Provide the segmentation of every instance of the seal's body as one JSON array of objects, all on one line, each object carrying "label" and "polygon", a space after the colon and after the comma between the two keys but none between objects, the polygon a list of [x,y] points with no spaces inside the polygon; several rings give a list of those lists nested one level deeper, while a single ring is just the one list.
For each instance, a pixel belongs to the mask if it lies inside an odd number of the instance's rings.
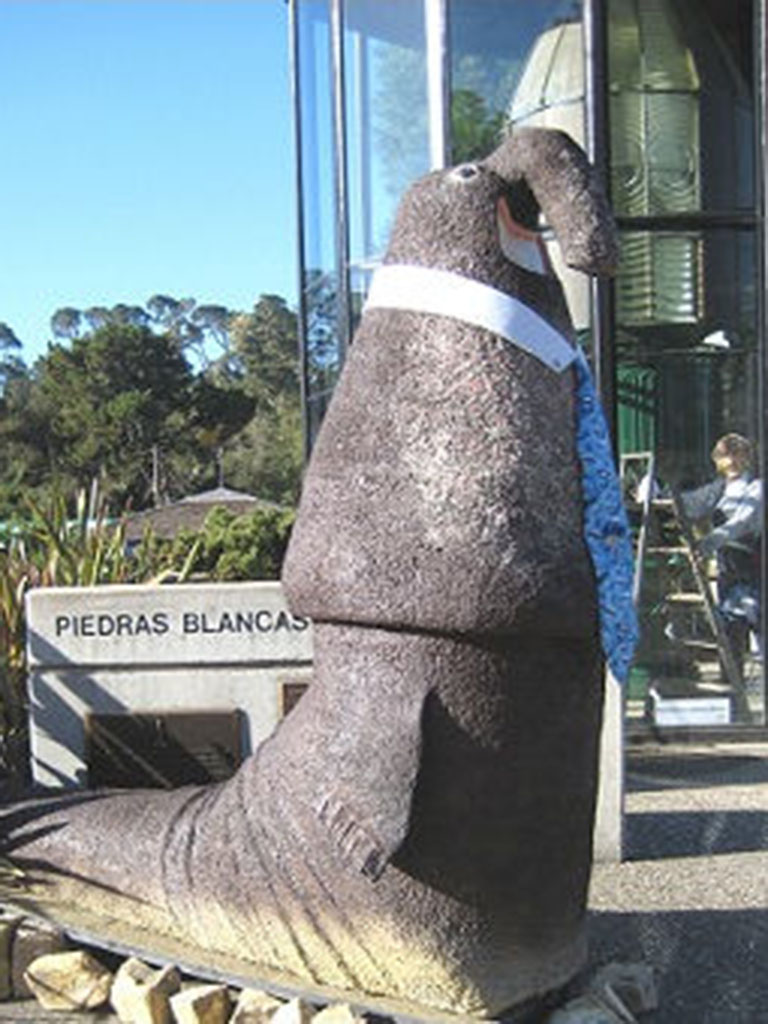
[{"label": "seal's body", "polygon": [[[583,543],[571,372],[558,375],[490,332],[449,318],[399,310],[367,310],[314,453],[283,577],[293,609],[314,618],[315,674],[311,688],[278,729],[226,784],[167,793],[122,793],[12,809],[5,815],[10,852],[21,864],[42,863],[72,898],[98,905],[107,887],[131,897],[144,926],[315,983],[411,1000],[456,1014],[491,1015],[562,985],[582,964],[601,699],[594,579]],[[557,133],[532,130],[508,140],[486,163],[426,177],[405,198],[386,261],[454,271],[518,296],[563,332],[570,332],[562,292],[553,276],[509,262],[498,242],[499,203],[519,221],[536,209],[530,185],[562,242],[574,243],[593,270],[608,258],[611,227],[580,150]]]},{"label": "seal's body", "polygon": [[[546,634],[586,635],[594,624],[594,583],[581,529],[581,496],[574,433],[574,389],[571,374],[556,374],[497,335],[459,320],[404,310],[375,308],[366,310],[316,445],[303,487],[302,506],[283,572],[283,581],[296,604],[314,618],[469,634],[519,632],[531,628]],[[508,183],[490,171],[474,166],[428,176],[411,188],[400,207],[384,265],[426,266],[457,273],[519,298],[569,337],[572,332],[561,286],[553,274],[529,272],[507,258],[499,245],[499,203],[508,204]]]}]

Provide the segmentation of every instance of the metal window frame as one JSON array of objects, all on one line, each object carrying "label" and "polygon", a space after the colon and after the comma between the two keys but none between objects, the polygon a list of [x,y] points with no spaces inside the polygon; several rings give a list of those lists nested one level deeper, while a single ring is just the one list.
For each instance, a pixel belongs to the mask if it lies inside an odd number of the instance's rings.
[{"label": "metal window frame", "polygon": [[[358,116],[355,132],[358,149],[358,167],[360,195],[361,233],[362,252],[366,258],[373,249],[373,208],[372,167],[371,153],[372,147],[372,134],[369,120],[365,115],[370,106],[368,41],[359,36],[354,39],[354,51],[351,55],[353,81],[358,100]],[[351,255],[351,236],[349,242]]]},{"label": "metal window frame", "polygon": [[[354,319],[352,305],[350,246],[348,161],[346,107],[344,30],[345,26],[345,0],[330,0],[330,28],[332,63],[332,86],[334,185],[336,257],[337,315],[337,337],[339,349],[339,366],[343,365],[352,337]],[[447,0],[423,0],[426,44],[429,124],[430,161],[432,169],[445,168],[450,157],[450,84]]]},{"label": "metal window frame", "polygon": [[344,0],[330,0],[330,27],[333,94],[332,108],[333,114],[333,143],[336,257],[337,319],[338,350],[339,366],[343,365],[351,338],[350,263],[348,166],[347,153],[345,72],[344,49]]},{"label": "metal window frame", "polygon": [[439,170],[449,166],[451,147],[451,116],[449,30],[447,0],[423,0],[426,43],[427,86],[429,121],[429,136],[430,170]]},{"label": "metal window frame", "polygon": [[[768,478],[768,421],[767,417],[768,379],[768,234],[766,228],[766,204],[768,200],[768,0],[756,0],[754,16],[753,40],[757,87],[755,129],[755,186],[757,190],[756,203],[758,222],[756,227],[757,241],[759,286],[757,290],[758,342],[759,359],[758,410],[760,437],[759,451],[760,473],[763,482]],[[768,517],[764,506],[761,557],[761,638],[763,649],[763,730],[768,724],[767,691],[765,672],[765,648],[768,636]]]},{"label": "metal window frame", "polygon": [[[610,153],[608,95],[608,73],[607,0],[582,0],[582,33],[583,47],[586,144],[587,155],[595,167],[610,202]],[[613,327],[615,323],[615,298],[612,278],[591,277],[590,284],[593,349],[593,366],[596,384],[616,450],[617,441],[616,370],[615,347],[612,343]]]},{"label": "metal window frame", "polygon": [[289,0],[288,14],[289,52],[292,112],[294,124],[294,147],[295,157],[294,180],[296,207],[297,300],[300,393],[302,432],[302,447],[304,462],[308,461],[310,453],[309,404],[309,371],[306,339],[308,318],[304,291],[305,257],[304,206],[303,202],[304,188],[301,112],[301,63],[299,56],[298,0]]},{"label": "metal window frame", "polygon": [[[294,142],[295,158],[294,179],[296,207],[297,305],[302,436],[302,453],[305,466],[310,457],[312,442],[312,397],[309,376],[309,365],[307,340],[309,331],[308,312],[305,288],[305,245],[306,239],[304,193],[305,180],[302,123],[302,70],[299,8],[303,0],[288,0],[288,47],[290,70],[292,112],[294,124]],[[337,90],[332,70],[332,85],[334,94],[331,107],[334,137],[332,149],[334,188],[334,241],[336,253],[336,275],[338,280],[339,240],[338,210],[343,208],[338,190],[339,170],[337,166],[338,145],[336,139],[336,102]],[[329,13],[334,0],[327,0]],[[335,44],[332,37],[330,43],[332,53]],[[329,19],[329,33],[333,25]]]}]

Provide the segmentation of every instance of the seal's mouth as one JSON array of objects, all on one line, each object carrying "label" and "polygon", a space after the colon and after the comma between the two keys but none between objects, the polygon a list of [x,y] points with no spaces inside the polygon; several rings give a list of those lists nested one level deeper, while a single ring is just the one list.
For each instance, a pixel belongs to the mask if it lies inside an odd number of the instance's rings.
[{"label": "seal's mouth", "polygon": [[544,242],[539,234],[524,227],[513,219],[506,201],[502,196],[497,202],[497,222],[500,248],[507,260],[524,269],[537,274],[550,274],[552,270]]}]

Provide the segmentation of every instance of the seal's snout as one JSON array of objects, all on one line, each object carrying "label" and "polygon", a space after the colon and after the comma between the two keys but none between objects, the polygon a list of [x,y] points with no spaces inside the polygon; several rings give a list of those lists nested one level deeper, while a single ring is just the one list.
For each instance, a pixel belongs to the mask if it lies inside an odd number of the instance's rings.
[{"label": "seal's snout", "polygon": [[[555,233],[567,264],[584,272],[597,275],[612,275],[618,265],[618,245],[614,221],[596,174],[582,150],[565,133],[546,129],[526,128],[515,131],[483,162],[484,166],[502,178],[517,197],[529,195],[541,210]],[[527,215],[524,219],[518,213],[516,220],[528,223]]]},{"label": "seal's snout", "polygon": [[501,197],[497,204],[497,225],[500,249],[507,260],[524,269],[537,274],[550,274],[552,270],[544,241],[540,234],[527,228],[513,217],[505,197]]}]

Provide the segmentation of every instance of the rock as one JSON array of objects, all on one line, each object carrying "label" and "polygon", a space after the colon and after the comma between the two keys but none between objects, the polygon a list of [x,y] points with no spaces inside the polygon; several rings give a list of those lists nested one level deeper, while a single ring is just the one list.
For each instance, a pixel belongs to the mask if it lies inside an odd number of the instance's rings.
[{"label": "rock", "polygon": [[284,1001],[277,998],[261,990],[245,989],[240,994],[229,1024],[265,1024],[272,1018],[276,1011],[284,1005]]},{"label": "rock", "polygon": [[111,972],[85,950],[75,950],[44,955],[33,960],[25,972],[25,981],[43,1009],[57,1010],[77,1010],[94,1009],[101,1006],[108,1000],[113,977]]},{"label": "rock", "polygon": [[312,1024],[360,1024],[366,1019],[362,1016],[356,1015],[348,1004],[336,1004],[327,1007],[315,1015],[312,1020]]},{"label": "rock", "polygon": [[557,1010],[547,1018],[546,1024],[630,1024],[634,1021],[634,1017],[627,1018],[618,1015],[593,994],[586,994],[573,999]]},{"label": "rock", "polygon": [[194,985],[172,996],[170,1002],[173,1017],[177,1024],[226,1024],[230,1007],[230,996],[226,986],[215,984]]},{"label": "rock", "polygon": [[299,998],[295,998],[285,1003],[271,1016],[271,1024],[310,1024],[315,1014],[315,1012],[311,1005]]},{"label": "rock", "polygon": [[15,915],[5,911],[0,911],[0,1000],[6,1000],[11,998],[13,994],[12,979],[12,951],[15,934],[22,919],[20,915]]},{"label": "rock", "polygon": [[637,1016],[658,1008],[658,1000],[653,971],[650,966],[642,963],[627,964],[611,963],[599,969],[591,980],[586,991],[553,1013],[547,1020],[547,1024],[637,1024]]},{"label": "rock", "polygon": [[135,958],[130,958],[123,963],[115,975],[110,994],[110,1000],[122,1024],[168,1024],[172,1020],[170,997],[181,989],[180,973],[172,966],[155,969]]},{"label": "rock", "polygon": [[24,917],[15,930],[12,946],[11,975],[12,994],[15,999],[32,998],[33,993],[25,978],[25,973],[30,964],[39,957],[62,952],[70,948],[64,933],[48,923]]},{"label": "rock", "polygon": [[589,987],[591,991],[596,993],[607,1003],[618,1009],[620,1013],[639,1015],[655,1010],[658,1006],[658,996],[656,988],[653,969],[650,965],[642,963],[609,963],[598,970]]}]

